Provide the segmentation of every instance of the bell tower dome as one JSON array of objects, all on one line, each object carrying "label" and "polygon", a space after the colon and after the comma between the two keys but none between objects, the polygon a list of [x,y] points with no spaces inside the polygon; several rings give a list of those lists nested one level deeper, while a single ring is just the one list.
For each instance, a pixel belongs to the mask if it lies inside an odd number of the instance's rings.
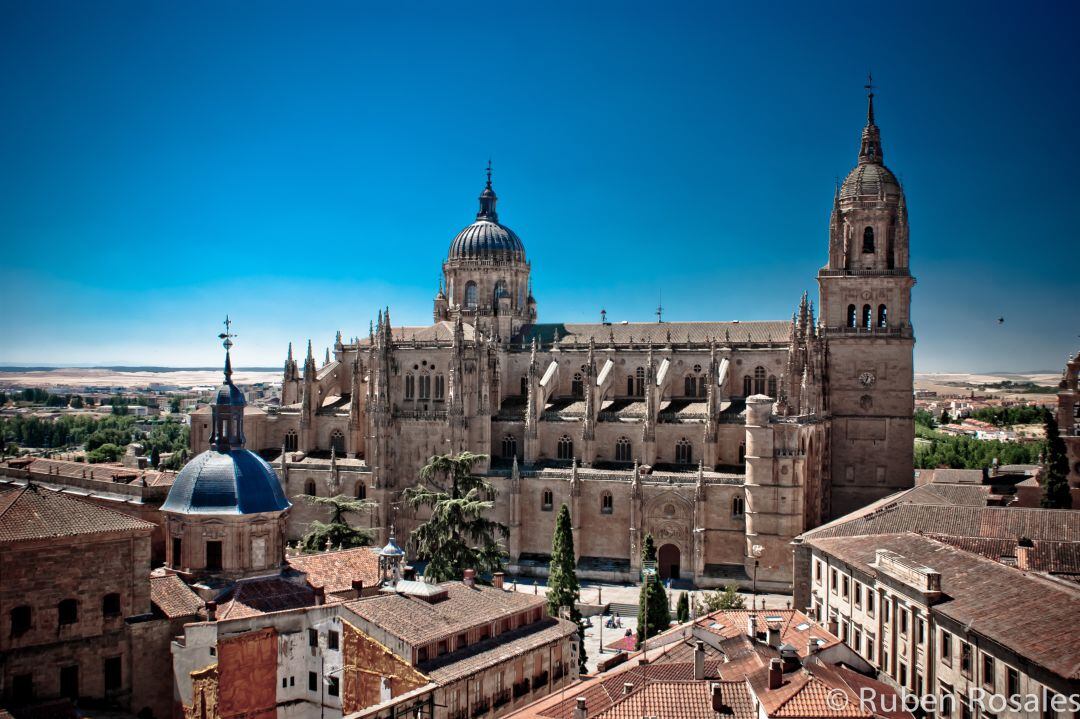
[{"label": "bell tower dome", "polygon": [[911,287],[916,283],[909,270],[909,230],[904,188],[884,163],[884,151],[875,117],[873,84],[867,79],[867,120],[862,132],[857,163],[835,191],[830,221],[828,262],[818,273],[822,330],[828,342],[828,407],[832,417],[831,516],[838,516],[913,484],[913,332],[910,313]]}]

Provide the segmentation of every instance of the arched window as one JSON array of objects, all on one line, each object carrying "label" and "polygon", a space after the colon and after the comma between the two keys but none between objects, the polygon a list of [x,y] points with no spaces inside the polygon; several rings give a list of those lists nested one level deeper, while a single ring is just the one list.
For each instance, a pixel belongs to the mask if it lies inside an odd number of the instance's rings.
[{"label": "arched window", "polygon": [[754,394],[765,394],[766,390],[766,371],[764,367],[759,366],[754,369]]},{"label": "arched window", "polygon": [[11,624],[10,635],[13,639],[19,637],[29,631],[32,626],[32,608],[28,605],[20,605],[10,609],[10,620]]},{"label": "arched window", "polygon": [[857,319],[857,307],[853,304],[849,304],[847,310],[847,326],[852,328],[856,327]]},{"label": "arched window", "polygon": [[305,483],[304,488],[304,494],[310,496],[316,496],[317,493],[315,481],[311,479],[307,479]]},{"label": "arched window", "polygon": [[767,393],[769,397],[776,398],[777,396],[777,377],[774,375],[770,375],[768,378],[767,388]]},{"label": "arched window", "polygon": [[284,443],[286,451],[296,451],[298,447],[298,436],[296,430],[290,430],[285,434]]},{"label": "arched window", "polygon": [[750,376],[745,374],[743,384],[743,392],[744,396],[750,396],[752,392],[752,380]]},{"label": "arched window", "polygon": [[121,598],[119,593],[110,593],[103,596],[102,603],[102,614],[106,617],[115,617],[121,615]]},{"label": "arched window", "polygon": [[886,328],[888,323],[887,322],[887,308],[885,304],[881,304],[878,306],[877,319],[877,326],[880,328]]},{"label": "arched window", "polygon": [[434,399],[437,401],[445,399],[445,376],[441,373],[434,376],[434,384],[435,388],[434,393]]},{"label": "arched window", "polygon": [[78,600],[71,598],[62,600],[58,604],[58,623],[61,625],[68,625],[78,623]]},{"label": "arched window", "polygon": [[707,397],[707,388],[708,376],[707,374],[704,376],[700,376],[697,383],[698,385],[698,397]]},{"label": "arched window", "polygon": [[618,438],[615,444],[615,460],[621,462],[628,462],[632,461],[632,446],[629,440],[624,436]]},{"label": "arched window", "polygon": [[688,464],[692,463],[692,446],[690,442],[684,438],[682,438],[676,443],[675,452],[675,462],[681,464]]},{"label": "arched window", "polygon": [[502,297],[510,298],[511,296],[508,290],[506,282],[503,279],[496,282],[493,294],[493,305],[498,306],[498,300]]},{"label": "arched window", "polygon": [[345,454],[345,438],[341,430],[334,430],[331,435],[330,440],[331,447],[337,455]]},{"label": "arched window", "polygon": [[637,367],[632,376],[628,376],[628,390],[627,395],[635,397],[640,397],[644,396],[645,380],[645,371],[644,367]]},{"label": "arched window", "polygon": [[557,449],[557,458],[561,460],[569,460],[573,458],[574,454],[573,440],[568,435],[564,435],[558,440]]},{"label": "arched window", "polygon": [[517,455],[517,441],[515,436],[511,435],[506,435],[502,441],[502,456],[507,459],[511,459]]},{"label": "arched window", "polygon": [[610,491],[604,491],[601,496],[601,506],[600,510],[602,514],[613,514],[613,497]]},{"label": "arched window", "polygon": [[405,374],[404,383],[404,395],[406,400],[414,399],[415,395],[415,376],[410,372]]},{"label": "arched window", "polygon": [[862,309],[862,318],[861,327],[866,329],[870,329],[872,325],[871,322],[872,322],[871,307],[869,304],[865,304]]},{"label": "arched window", "polygon": [[544,489],[542,493],[542,505],[541,509],[544,511],[551,511],[553,507],[553,492],[549,489]]},{"label": "arched window", "polygon": [[740,496],[735,496],[732,501],[732,507],[731,512],[733,517],[742,517],[745,513],[745,502],[744,498]]},{"label": "arched window", "polygon": [[471,281],[466,284],[464,292],[464,300],[463,302],[465,309],[472,310],[476,310],[478,303],[478,291],[476,283]]},{"label": "arched window", "polygon": [[367,488],[363,481],[359,481],[356,486],[355,493],[356,499],[362,500],[366,499],[367,492]]},{"label": "arched window", "polygon": [[693,397],[697,395],[697,377],[692,375],[686,375],[684,379],[684,396],[689,397]]},{"label": "arched window", "polygon": [[583,376],[579,373],[575,373],[573,376],[571,386],[571,394],[575,397],[583,397],[584,391]]},{"label": "arched window", "polygon": [[523,396],[527,396],[528,392],[528,380],[527,376],[522,376],[520,383],[520,394]]},{"label": "arched window", "polygon": [[421,374],[419,377],[419,399],[424,400],[429,400],[431,396],[431,376],[428,374]]},{"label": "arched window", "polygon": [[872,227],[867,226],[864,230],[862,252],[865,253],[875,253],[874,232]]}]

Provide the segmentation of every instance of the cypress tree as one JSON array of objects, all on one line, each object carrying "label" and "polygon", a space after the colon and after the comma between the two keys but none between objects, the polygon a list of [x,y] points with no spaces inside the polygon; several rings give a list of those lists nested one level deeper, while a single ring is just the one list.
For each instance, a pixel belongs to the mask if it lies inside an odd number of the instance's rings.
[{"label": "cypress tree", "polygon": [[552,543],[551,561],[549,567],[547,605],[549,616],[558,617],[560,608],[567,607],[569,619],[579,624],[579,671],[585,672],[586,654],[584,643],[584,627],[577,603],[580,597],[580,585],[576,575],[575,551],[570,512],[565,502],[558,512]]},{"label": "cypress tree", "polygon": [[689,621],[689,605],[688,592],[683,592],[681,593],[677,603],[676,614],[676,621],[681,624]]},{"label": "cypress tree", "polygon": [[1044,492],[1041,503],[1042,507],[1047,508],[1068,509],[1072,507],[1071,494],[1067,478],[1068,472],[1068,462],[1065,445],[1060,436],[1057,422],[1052,413],[1047,411],[1045,416],[1046,452],[1044,466],[1045,478],[1043,482]]},{"label": "cypress tree", "polygon": [[[670,611],[666,591],[658,574],[653,574],[648,582],[643,582],[639,596],[638,629],[636,640],[636,647],[640,649],[644,636],[654,637],[659,633],[666,630],[670,624]],[[642,553],[643,562],[650,562],[655,564],[657,553],[654,541],[651,534],[647,534],[643,542]]]}]

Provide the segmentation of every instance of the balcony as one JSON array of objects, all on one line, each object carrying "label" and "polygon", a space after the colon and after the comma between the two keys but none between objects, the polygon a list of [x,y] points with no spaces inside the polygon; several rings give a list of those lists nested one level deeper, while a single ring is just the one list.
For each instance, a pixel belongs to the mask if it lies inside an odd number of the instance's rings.
[{"label": "balcony", "polygon": [[503,689],[495,694],[493,698],[493,709],[497,710],[501,707],[509,703],[511,699],[511,693],[510,689]]},{"label": "balcony", "polygon": [[513,697],[515,700],[529,693],[531,688],[530,684],[530,680],[527,678],[513,685]]},{"label": "balcony", "polygon": [[532,685],[534,689],[546,686],[548,682],[548,672],[545,670],[534,676],[532,681]]},{"label": "balcony", "polygon": [[471,717],[475,718],[476,717],[482,716],[488,712],[490,707],[489,699],[485,698],[474,703],[472,708]]}]

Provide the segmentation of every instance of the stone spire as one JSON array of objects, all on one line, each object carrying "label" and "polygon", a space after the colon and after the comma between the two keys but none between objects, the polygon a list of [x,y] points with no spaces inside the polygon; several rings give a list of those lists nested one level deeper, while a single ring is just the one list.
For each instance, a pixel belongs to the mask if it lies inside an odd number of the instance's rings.
[{"label": "stone spire", "polygon": [[868,104],[867,115],[867,123],[863,130],[858,164],[883,164],[883,154],[881,144],[879,128],[875,124],[873,100],[874,96],[872,80],[872,76],[868,74],[867,83],[864,87],[867,91]]},{"label": "stone spire", "polygon": [[491,175],[492,177],[492,162],[489,160],[486,172],[487,178],[485,188],[479,196],[480,207],[476,217],[479,220],[487,220],[494,223],[498,223],[498,217],[496,209],[497,200],[497,196],[492,186]]}]

